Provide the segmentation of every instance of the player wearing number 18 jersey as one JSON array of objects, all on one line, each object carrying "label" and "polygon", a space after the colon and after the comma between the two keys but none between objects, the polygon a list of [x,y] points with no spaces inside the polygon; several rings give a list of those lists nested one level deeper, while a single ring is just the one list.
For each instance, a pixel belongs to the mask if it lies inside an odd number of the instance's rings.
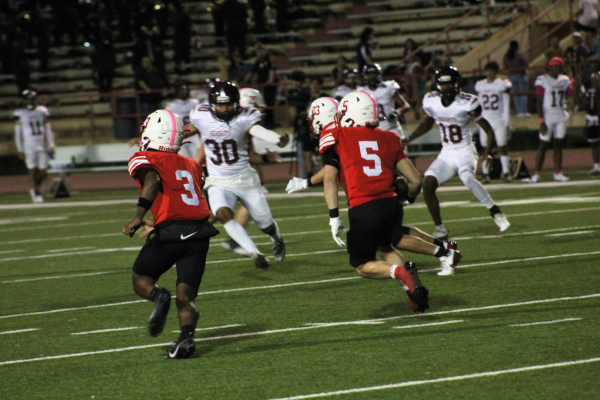
[{"label": "player wearing number 18 jersey", "polygon": [[208,221],[209,213],[208,205],[201,193],[204,182],[202,170],[197,161],[178,155],[184,136],[184,125],[172,111],[158,110],[148,116],[141,128],[139,140],[140,150],[129,160],[129,172],[139,185],[141,193],[134,218],[123,227],[122,233],[132,237],[142,224],[143,216],[151,209],[155,222],[154,229],[141,250],[133,266],[132,284],[136,294],[156,304],[148,322],[150,336],[159,336],[165,327],[172,294],[165,288],[157,287],[158,279],[175,264],[177,270],[176,299],[180,328],[180,338],[168,347],[167,358],[188,358],[195,350],[193,335],[200,315],[194,303],[204,271],[210,238],[219,233]]},{"label": "player wearing number 18 jersey", "polygon": [[191,125],[190,130],[191,134],[199,133],[205,146],[208,175],[206,182],[210,207],[212,211],[222,223],[227,232],[253,259],[257,268],[268,268],[270,263],[258,249],[245,230],[233,217],[233,210],[238,200],[247,208],[258,228],[272,238],[274,259],[278,262],[283,262],[285,255],[285,246],[278,227],[272,216],[261,186],[258,174],[249,164],[248,143],[247,133],[283,148],[290,141],[287,135],[279,135],[260,126],[261,114],[257,109],[241,107],[239,90],[235,84],[228,82],[217,82],[209,91],[209,105],[199,105],[190,114]]},{"label": "player wearing number 18 jersey", "polygon": [[[421,190],[421,177],[407,158],[395,133],[376,128],[379,122],[377,102],[369,94],[362,92],[352,92],[341,98],[340,107],[343,111],[338,114],[341,128],[322,131],[320,142],[320,153],[335,151],[339,157],[339,169],[327,164],[324,168],[324,193],[330,216],[330,224],[334,240],[341,246],[345,245],[339,236],[344,230],[339,217],[338,198],[336,180],[339,172],[342,177],[341,182],[348,197],[350,228],[348,232],[348,252],[350,256],[350,263],[361,277],[372,279],[396,279],[406,287],[409,304],[415,312],[428,308],[428,292],[421,283],[415,265],[407,261],[391,244],[398,243],[403,233],[401,207],[395,194],[394,170],[407,178],[410,197],[415,198]],[[381,257],[384,261],[377,261],[377,254]]]},{"label": "player wearing number 18 jersey", "polygon": [[476,180],[475,175],[477,160],[477,152],[472,140],[470,124],[473,119],[487,134],[487,145],[484,160],[488,159],[489,152],[492,148],[494,133],[489,123],[481,116],[482,109],[478,97],[460,91],[461,75],[454,67],[444,67],[436,72],[435,80],[437,91],[428,93],[423,100],[423,109],[427,115],[405,142],[409,142],[427,133],[433,126],[434,122],[438,124],[442,142],[442,149],[440,154],[425,173],[424,190],[424,198],[436,227],[433,237],[439,239],[447,240],[448,232],[443,225],[436,191],[439,185],[445,183],[457,173],[462,181],[484,205],[489,211],[501,232],[507,230],[510,226],[505,216],[495,204],[484,187]]}]

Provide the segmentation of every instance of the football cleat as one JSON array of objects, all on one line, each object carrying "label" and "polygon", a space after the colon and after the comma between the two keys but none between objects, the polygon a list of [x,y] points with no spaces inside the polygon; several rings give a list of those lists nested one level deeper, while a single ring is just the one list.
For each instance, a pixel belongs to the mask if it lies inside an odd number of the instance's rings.
[{"label": "football cleat", "polygon": [[448,256],[440,257],[441,271],[436,274],[442,276],[447,276],[455,274],[455,268],[461,260],[462,256],[458,250],[451,249]]},{"label": "football cleat", "polygon": [[561,182],[565,182],[570,180],[571,179],[567,177],[562,174],[562,172],[558,172],[560,173],[554,173],[553,176],[554,181]]},{"label": "football cleat", "polygon": [[508,174],[505,174],[504,177],[504,181],[508,183],[512,182],[513,181],[512,177]]},{"label": "football cleat", "polygon": [[268,260],[263,254],[257,252],[251,254],[251,257],[254,261],[254,263],[257,268],[264,269],[268,269],[271,265],[271,264]]},{"label": "football cleat", "polygon": [[195,351],[195,344],[193,339],[194,338],[190,337],[180,342],[174,342],[170,344],[167,350],[167,354],[166,359],[185,359],[190,357]]},{"label": "football cleat", "polygon": [[457,250],[458,247],[457,242],[453,241],[447,241],[449,242],[445,242],[445,245],[446,249]]},{"label": "football cleat", "polygon": [[504,214],[500,212],[501,213],[496,213],[493,217],[493,219],[496,224],[499,228],[502,233],[510,228],[510,224]]},{"label": "football cleat", "polygon": [[588,174],[588,176],[600,176],[600,169],[593,168]]},{"label": "football cleat", "polygon": [[422,312],[429,308],[428,301],[428,291],[422,284],[418,275],[417,269],[414,263],[410,262],[406,262],[402,267],[399,266],[401,274],[400,282],[405,288],[409,305],[414,312]]},{"label": "football cleat", "polygon": [[448,241],[449,230],[440,230],[436,229],[432,235],[433,238],[443,241]]},{"label": "football cleat", "polygon": [[160,335],[163,331],[165,327],[166,323],[167,316],[169,311],[171,300],[171,295],[169,291],[165,288],[160,288],[158,294],[156,295],[154,307],[153,311],[148,321],[148,327],[149,333],[152,337],[156,337]]},{"label": "football cleat", "polygon": [[284,261],[286,253],[286,247],[284,242],[282,238],[278,240],[273,244],[272,250],[275,261],[279,263]]},{"label": "football cleat", "polygon": [[221,243],[222,247],[239,255],[243,257],[250,257],[250,254],[245,250],[233,239],[229,238],[229,239]]},{"label": "football cleat", "polygon": [[541,180],[540,175],[536,173],[531,177],[530,182],[531,183],[539,183]]},{"label": "football cleat", "polygon": [[487,184],[491,183],[491,181],[489,175],[485,174],[482,177],[482,182],[483,184]]}]

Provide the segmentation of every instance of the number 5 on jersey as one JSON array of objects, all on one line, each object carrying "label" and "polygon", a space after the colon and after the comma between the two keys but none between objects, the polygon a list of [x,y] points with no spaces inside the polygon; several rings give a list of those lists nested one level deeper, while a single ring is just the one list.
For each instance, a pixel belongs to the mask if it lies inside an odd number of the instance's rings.
[{"label": "number 5 on jersey", "polygon": [[381,175],[382,171],[381,164],[381,160],[377,154],[370,154],[366,151],[369,149],[376,151],[378,151],[378,143],[375,141],[360,141],[359,144],[361,157],[366,160],[370,161],[374,161],[374,167],[364,166],[363,170],[366,175],[371,177]]}]

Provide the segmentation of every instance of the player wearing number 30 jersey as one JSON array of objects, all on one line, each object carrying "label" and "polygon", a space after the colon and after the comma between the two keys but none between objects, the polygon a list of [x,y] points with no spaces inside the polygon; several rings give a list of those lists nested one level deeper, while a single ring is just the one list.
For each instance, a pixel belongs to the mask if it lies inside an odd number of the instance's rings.
[{"label": "player wearing number 30 jersey", "polygon": [[[342,98],[337,118],[341,127],[323,131],[320,140],[320,153],[335,151],[339,157],[339,171],[343,176],[343,185],[348,197],[350,227],[347,238],[350,263],[361,277],[372,279],[396,279],[407,287],[408,303],[414,311],[424,311],[428,307],[428,292],[420,281],[414,264],[407,261],[393,246],[399,243],[403,233],[401,207],[395,194],[394,171],[404,175],[408,182],[410,197],[416,197],[421,189],[421,177],[406,156],[395,133],[377,128],[379,120],[377,103],[371,95],[363,92],[351,92]],[[325,164],[324,181],[325,200],[329,209],[332,236],[339,246],[345,245],[339,236],[344,229],[339,217],[337,184],[338,169]],[[378,254],[384,261],[377,261]]]},{"label": "player wearing number 30 jersey", "polygon": [[235,84],[228,82],[217,82],[209,91],[209,105],[199,105],[190,114],[190,134],[199,133],[205,146],[208,175],[206,182],[210,207],[212,211],[222,223],[227,232],[253,259],[256,267],[265,269],[269,267],[270,263],[250,238],[244,228],[233,217],[233,210],[238,200],[246,207],[259,229],[272,238],[274,259],[278,262],[283,262],[285,255],[285,246],[278,227],[272,216],[261,186],[259,176],[249,163],[247,133],[283,148],[290,141],[287,135],[279,135],[260,126],[261,114],[257,109],[241,107],[239,90]]},{"label": "player wearing number 30 jersey", "polygon": [[431,215],[436,227],[433,237],[438,239],[447,240],[448,232],[443,225],[436,191],[438,186],[446,182],[457,173],[462,181],[486,207],[501,231],[507,230],[510,226],[504,215],[494,203],[486,190],[475,178],[475,174],[477,162],[477,152],[472,140],[470,124],[474,119],[487,134],[487,144],[483,162],[487,161],[488,155],[492,148],[494,133],[489,123],[481,115],[481,107],[478,97],[460,91],[461,75],[454,67],[444,67],[436,72],[435,81],[437,91],[428,93],[423,100],[423,109],[427,115],[405,142],[409,142],[427,133],[433,126],[434,122],[438,124],[442,142],[442,150],[440,154],[425,173],[424,190],[424,197]]}]

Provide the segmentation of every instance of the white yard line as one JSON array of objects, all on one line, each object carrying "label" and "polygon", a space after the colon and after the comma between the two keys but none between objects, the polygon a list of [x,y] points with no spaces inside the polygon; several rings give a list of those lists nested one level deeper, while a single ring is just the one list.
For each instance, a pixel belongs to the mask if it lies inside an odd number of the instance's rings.
[{"label": "white yard line", "polygon": [[515,324],[507,325],[512,327],[525,326],[542,325],[549,324],[553,324],[563,322],[575,321],[582,320],[582,318],[565,318],[567,319],[562,319],[547,321],[535,322],[531,323]]},{"label": "white yard line", "polygon": [[[343,325],[363,325],[367,322],[375,323],[375,322],[399,319],[421,317],[423,316],[428,317],[434,315],[443,315],[453,313],[460,313],[492,309],[496,309],[561,301],[579,300],[600,297],[600,293],[588,295],[538,300],[517,303],[501,304],[486,306],[444,311],[424,314],[416,314],[392,317],[387,317],[368,320],[346,321],[335,323],[315,323],[308,326],[268,330],[210,337],[200,338],[195,339],[196,342],[200,342],[243,337],[282,333],[332,327]],[[162,343],[156,344],[135,346],[80,353],[75,353],[35,358],[4,361],[0,362],[0,365],[6,365],[40,361],[69,358],[99,354],[103,354],[158,347],[165,346],[171,343]]]},{"label": "white yard line", "polygon": [[595,231],[588,230],[584,230],[582,231],[578,231],[566,233],[549,234],[545,236],[556,237],[560,237],[564,236],[577,235],[591,233]]},{"label": "white yard line", "polygon": [[442,325],[457,323],[464,322],[464,320],[452,320],[450,321],[438,322],[434,323],[420,324],[414,325],[400,326],[396,326],[392,328],[396,329],[407,329],[424,327]]},{"label": "white yard line", "polygon": [[26,251],[23,249],[14,249],[16,250],[12,250],[0,251],[0,254],[18,253]]},{"label": "white yard line", "polygon": [[95,249],[95,247],[89,246],[85,247],[80,247],[70,248],[56,249],[48,250],[48,253],[54,253],[69,252],[73,252],[83,250],[90,250]]},{"label": "white yard line", "polygon": [[534,365],[523,367],[492,371],[446,377],[434,379],[410,381],[384,385],[325,392],[272,399],[270,400],[294,400],[318,398],[336,396],[355,393],[361,393],[382,390],[396,389],[397,388],[457,381],[503,375],[505,374],[518,373],[555,368],[565,367],[600,362],[600,357],[555,363]]},{"label": "white yard line", "polygon": [[100,330],[81,332],[71,333],[71,335],[82,335],[100,333],[113,332],[118,331],[122,331],[138,329],[142,328],[144,327],[126,327],[122,328],[117,328]]},{"label": "white yard line", "polygon": [[24,329],[8,331],[0,332],[0,335],[11,334],[25,332],[36,331],[40,329],[38,328],[27,328],[29,329]]},{"label": "white yard line", "polygon": [[[246,325],[244,324],[229,324],[231,325],[216,326],[212,327],[200,328],[196,328],[195,330],[196,332],[200,331],[213,330],[218,329],[222,329],[234,327],[242,327]],[[178,333],[181,331],[177,330],[174,330],[173,333]]]},{"label": "white yard line", "polygon": [[0,283],[4,284],[11,283],[17,283],[37,281],[71,278],[102,275],[109,274],[117,274],[122,273],[131,272],[131,268],[126,270],[116,271],[105,271],[101,272],[85,273],[66,275],[48,276],[44,277],[32,278],[20,279],[1,281]]}]

